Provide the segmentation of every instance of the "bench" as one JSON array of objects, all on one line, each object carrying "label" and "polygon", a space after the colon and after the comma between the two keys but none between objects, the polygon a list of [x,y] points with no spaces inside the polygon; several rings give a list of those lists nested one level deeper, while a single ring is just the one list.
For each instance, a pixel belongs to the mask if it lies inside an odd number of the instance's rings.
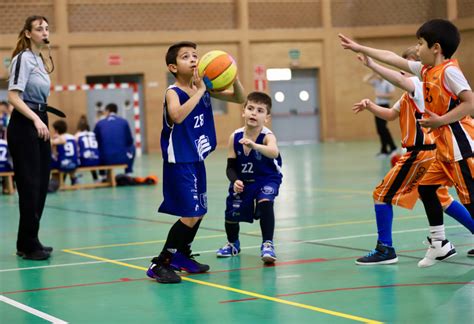
[{"label": "bench", "polygon": [[13,171],[9,171],[7,172],[0,172],[0,177],[2,177],[6,182],[6,186],[4,186],[4,190],[6,190],[2,193],[7,194],[13,194],[15,190],[14,191],[13,180],[14,173]]},{"label": "bench", "polygon": [[85,172],[98,171],[106,171],[107,176],[105,181],[101,182],[93,183],[87,183],[83,184],[81,183],[73,185],[67,185],[64,180],[64,175],[68,174],[57,169],[50,170],[52,174],[59,174],[59,190],[71,190],[91,188],[106,187],[116,187],[115,172],[115,168],[124,169],[128,166],[125,164],[120,164],[118,165],[105,165],[95,166],[79,167],[75,170],[77,176],[77,173]]}]

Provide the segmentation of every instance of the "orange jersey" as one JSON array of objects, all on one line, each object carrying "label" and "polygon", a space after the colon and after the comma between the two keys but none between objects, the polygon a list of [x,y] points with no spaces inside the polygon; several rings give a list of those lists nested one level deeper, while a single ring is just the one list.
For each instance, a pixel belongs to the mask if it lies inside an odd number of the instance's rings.
[{"label": "orange jersey", "polygon": [[428,133],[426,129],[420,126],[417,120],[421,118],[424,111],[424,103],[422,89],[422,83],[415,77],[411,78],[415,86],[414,97],[411,97],[408,93],[404,93],[400,100],[395,104],[394,109],[399,110],[399,122],[401,133],[401,145],[406,148],[411,147],[420,147],[423,145],[431,145],[435,143],[435,139],[432,133]]},{"label": "orange jersey", "polygon": [[[440,161],[453,162],[468,158],[473,156],[474,138],[474,126],[472,118],[468,115],[459,121],[439,127],[432,132],[436,138],[437,150],[437,157]],[[449,60],[444,63],[431,68],[424,66],[421,72],[423,80],[424,89],[425,107],[438,115],[443,115],[457,106],[460,102],[458,97],[447,89],[444,84],[445,75],[445,71],[447,67],[453,66],[460,69],[456,60]]]}]

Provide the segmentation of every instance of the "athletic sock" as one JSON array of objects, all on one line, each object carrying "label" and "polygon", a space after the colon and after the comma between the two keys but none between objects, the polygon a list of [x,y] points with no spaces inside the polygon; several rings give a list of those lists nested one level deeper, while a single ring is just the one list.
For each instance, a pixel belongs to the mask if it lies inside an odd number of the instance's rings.
[{"label": "athletic sock", "polygon": [[429,226],[430,236],[431,239],[434,240],[443,241],[446,239],[445,232],[445,226],[443,225],[440,225],[436,226]]},{"label": "athletic sock", "polygon": [[257,204],[257,212],[260,216],[260,224],[262,236],[262,242],[269,241],[273,241],[274,230],[275,226],[275,219],[273,205],[273,201],[263,201]]},{"label": "athletic sock", "polygon": [[191,248],[192,242],[193,242],[201,223],[202,219],[202,218],[198,220],[198,222],[193,226],[195,227],[189,228],[189,231],[185,234],[184,241],[184,251],[185,253],[191,250]]},{"label": "athletic sock", "polygon": [[168,234],[167,239],[163,248],[163,252],[167,251],[174,254],[177,250],[181,251],[186,243],[186,238],[189,237],[189,233],[193,230],[187,226],[179,219],[171,228]]},{"label": "athletic sock", "polygon": [[393,208],[391,204],[374,204],[375,209],[376,219],[378,234],[378,241],[387,246],[392,247],[393,242],[392,241],[392,234],[393,212]]},{"label": "athletic sock", "polygon": [[473,234],[474,234],[474,220],[468,210],[462,204],[455,200],[450,204],[450,205],[445,211],[445,213],[453,218],[465,227]]},{"label": "athletic sock", "polygon": [[240,227],[239,223],[230,223],[226,221],[225,224],[225,228],[227,236],[227,239],[229,243],[234,243],[239,240],[239,235]]}]

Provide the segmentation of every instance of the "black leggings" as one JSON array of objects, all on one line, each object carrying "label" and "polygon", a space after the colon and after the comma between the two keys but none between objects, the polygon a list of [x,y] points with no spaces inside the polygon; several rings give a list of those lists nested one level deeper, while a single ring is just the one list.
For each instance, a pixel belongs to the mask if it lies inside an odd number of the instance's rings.
[{"label": "black leggings", "polygon": [[[12,158],[16,184],[19,196],[19,206],[20,216],[17,243],[17,250],[28,253],[42,249],[38,236],[40,221],[45,203],[48,187],[50,175],[51,151],[50,141],[45,141],[39,138],[33,122],[14,109],[10,120],[7,133],[9,150]],[[35,111],[46,125],[48,125],[48,117],[46,112],[37,112]]]}]

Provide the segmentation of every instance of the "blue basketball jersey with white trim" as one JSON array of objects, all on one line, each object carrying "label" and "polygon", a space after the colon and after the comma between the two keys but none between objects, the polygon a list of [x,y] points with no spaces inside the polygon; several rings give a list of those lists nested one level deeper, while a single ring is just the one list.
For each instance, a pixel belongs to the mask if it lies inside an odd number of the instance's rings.
[{"label": "blue basketball jersey with white trim", "polygon": [[57,158],[59,165],[60,169],[75,169],[78,164],[78,157],[77,150],[76,141],[74,136],[70,134],[63,134],[66,140],[66,144],[57,145]]},{"label": "blue basketball jersey with white trim", "polygon": [[9,157],[7,141],[3,139],[0,139],[0,172],[5,172],[12,171],[12,169]]},{"label": "blue basketball jersey with white trim", "polygon": [[83,131],[77,134],[77,142],[79,150],[79,154],[80,164],[83,166],[94,166],[100,164],[100,159],[99,152],[98,143],[96,139],[95,133],[91,131]]},{"label": "blue basketball jersey with white trim", "polygon": [[[266,157],[256,150],[251,150],[248,155],[245,154],[243,144],[239,144],[239,140],[243,138],[244,134],[244,128],[239,128],[234,133],[234,148],[237,158],[237,162],[240,167],[238,169],[238,175],[240,180],[245,181],[254,181],[264,179],[271,179],[280,185],[282,181],[282,175],[281,171],[282,161],[280,153],[276,159],[271,159]],[[263,127],[255,142],[258,144],[263,144],[263,141],[266,135],[272,133],[268,128]]]},{"label": "blue basketball jersey with white trim", "polygon": [[[161,135],[161,147],[164,161],[171,163],[189,163],[202,161],[216,148],[216,134],[209,91],[206,91],[195,108],[191,112],[180,124],[169,125],[167,119],[167,104],[165,99],[163,114],[163,127]],[[176,92],[182,105],[190,98],[186,92],[176,86],[169,86],[167,91],[172,90]]]}]

